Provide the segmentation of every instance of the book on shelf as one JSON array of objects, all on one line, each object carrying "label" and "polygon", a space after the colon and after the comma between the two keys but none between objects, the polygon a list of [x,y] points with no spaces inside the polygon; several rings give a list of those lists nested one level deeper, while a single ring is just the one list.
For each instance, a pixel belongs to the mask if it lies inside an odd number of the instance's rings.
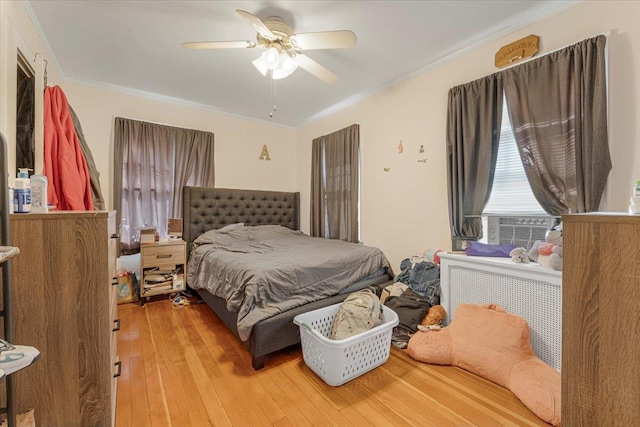
[{"label": "book on shelf", "polygon": [[170,290],[174,287],[172,283],[169,284],[161,285],[160,284],[156,285],[146,285],[144,286],[145,292],[149,292],[160,291]]}]

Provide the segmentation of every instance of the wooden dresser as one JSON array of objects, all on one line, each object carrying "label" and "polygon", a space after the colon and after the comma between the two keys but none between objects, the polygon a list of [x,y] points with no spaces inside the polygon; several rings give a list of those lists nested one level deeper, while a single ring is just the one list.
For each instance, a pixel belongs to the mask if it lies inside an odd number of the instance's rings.
[{"label": "wooden dresser", "polygon": [[640,418],[640,259],[640,217],[624,214],[585,214],[563,216],[563,278],[562,421],[564,426],[636,426]]},{"label": "wooden dresser", "polygon": [[90,212],[55,212],[40,214],[13,214],[10,219],[11,244],[20,248],[20,254],[12,261],[12,282],[14,317],[14,343],[34,346],[41,351],[41,358],[30,367],[14,374],[16,403],[18,413],[34,407],[37,426],[112,426],[114,422],[117,378],[121,369],[117,360],[117,334],[118,329],[116,287],[112,283],[116,268],[117,240],[114,213],[103,211]]}]

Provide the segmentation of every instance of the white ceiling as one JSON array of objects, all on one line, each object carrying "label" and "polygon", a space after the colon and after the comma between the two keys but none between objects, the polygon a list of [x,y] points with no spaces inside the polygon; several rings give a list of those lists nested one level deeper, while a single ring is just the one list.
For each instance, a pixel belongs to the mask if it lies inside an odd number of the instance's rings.
[{"label": "white ceiling", "polygon": [[[85,1],[31,0],[24,2],[66,80],[120,89],[295,128],[365,97],[464,51],[501,36],[575,4],[576,0],[526,1],[512,0],[420,1]],[[236,9],[248,11],[264,21],[270,16],[281,16],[295,33],[350,29],[358,36],[357,48],[307,51],[307,55],[338,75],[338,83],[329,86],[300,68],[288,78],[276,81],[275,94],[276,113],[269,119],[272,107],[270,79],[259,74],[251,63],[264,49],[184,50],[180,45],[182,41],[255,40],[255,30],[235,14]]]}]

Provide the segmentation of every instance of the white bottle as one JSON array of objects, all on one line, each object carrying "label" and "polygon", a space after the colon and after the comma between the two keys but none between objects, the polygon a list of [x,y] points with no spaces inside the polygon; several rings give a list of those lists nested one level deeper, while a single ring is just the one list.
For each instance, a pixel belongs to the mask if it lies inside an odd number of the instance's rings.
[{"label": "white bottle", "polygon": [[44,213],[48,212],[47,197],[47,191],[48,181],[46,176],[42,175],[33,175],[30,177],[31,197],[31,212],[36,213]]},{"label": "white bottle", "polygon": [[633,214],[640,214],[640,180],[636,181],[633,190],[633,194],[631,198],[630,199],[629,212]]},{"label": "white bottle", "polygon": [[14,213],[29,213],[31,210],[31,199],[30,182],[28,176],[28,169],[24,168],[19,168],[19,172],[14,184]]}]

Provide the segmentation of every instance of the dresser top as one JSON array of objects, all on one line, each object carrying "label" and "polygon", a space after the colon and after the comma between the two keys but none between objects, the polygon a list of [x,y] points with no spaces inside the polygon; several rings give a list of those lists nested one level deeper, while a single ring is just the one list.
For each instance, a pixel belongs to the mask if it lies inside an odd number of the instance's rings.
[{"label": "dresser top", "polygon": [[622,212],[590,212],[592,213],[570,214],[562,215],[562,221],[565,223],[570,223],[574,222],[579,223],[631,223],[636,224],[640,223],[640,214],[633,214]]},{"label": "dresser top", "polygon": [[33,220],[53,219],[92,218],[106,218],[115,215],[115,211],[100,211],[53,211],[45,213],[15,213],[10,215],[10,221]]}]

